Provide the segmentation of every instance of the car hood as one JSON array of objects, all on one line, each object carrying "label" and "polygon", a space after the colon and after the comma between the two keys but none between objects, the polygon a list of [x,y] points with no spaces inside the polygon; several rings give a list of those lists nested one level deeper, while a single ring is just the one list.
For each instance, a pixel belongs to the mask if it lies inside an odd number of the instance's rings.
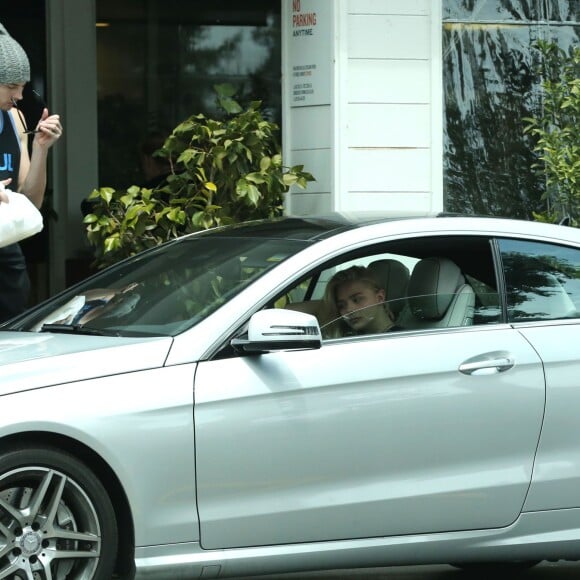
[{"label": "car hood", "polygon": [[0,332],[0,395],[42,387],[163,366],[173,339],[169,337],[141,338],[125,338],[25,332]]}]

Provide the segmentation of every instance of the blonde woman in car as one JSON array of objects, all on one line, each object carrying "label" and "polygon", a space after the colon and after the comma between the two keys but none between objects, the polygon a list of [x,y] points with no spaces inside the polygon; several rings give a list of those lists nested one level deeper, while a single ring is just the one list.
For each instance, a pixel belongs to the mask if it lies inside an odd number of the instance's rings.
[{"label": "blonde woman in car", "polygon": [[362,266],[352,266],[335,274],[328,283],[325,295],[325,301],[329,308],[333,308],[339,317],[336,322],[328,325],[324,329],[327,337],[372,334],[382,333],[398,329],[394,322],[394,317],[386,301],[386,292],[372,272]]}]

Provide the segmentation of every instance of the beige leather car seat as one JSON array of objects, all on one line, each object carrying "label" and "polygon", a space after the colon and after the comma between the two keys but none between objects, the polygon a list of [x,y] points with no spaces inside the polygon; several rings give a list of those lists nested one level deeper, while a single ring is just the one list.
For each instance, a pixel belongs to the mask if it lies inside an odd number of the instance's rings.
[{"label": "beige leather car seat", "polygon": [[388,305],[395,317],[399,315],[405,304],[410,276],[408,268],[396,259],[380,259],[369,264],[368,268],[383,285],[385,292]]},{"label": "beige leather car seat", "polygon": [[416,264],[411,275],[408,287],[406,304],[397,321],[398,325],[406,329],[466,326],[473,324],[473,320],[475,301],[475,294],[473,289],[466,281],[458,266],[448,258],[440,257],[430,257],[421,260]]}]

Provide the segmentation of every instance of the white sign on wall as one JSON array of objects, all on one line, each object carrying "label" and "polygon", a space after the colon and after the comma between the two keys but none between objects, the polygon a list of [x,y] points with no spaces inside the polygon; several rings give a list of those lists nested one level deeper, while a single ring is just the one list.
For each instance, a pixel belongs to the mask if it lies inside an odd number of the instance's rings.
[{"label": "white sign on wall", "polygon": [[330,104],[332,91],[332,77],[331,73],[333,40],[332,35],[332,3],[328,0],[292,0],[284,5],[292,11],[291,17],[286,20],[291,28],[289,32],[290,46],[290,60],[288,69],[291,76],[289,101],[292,107]]}]

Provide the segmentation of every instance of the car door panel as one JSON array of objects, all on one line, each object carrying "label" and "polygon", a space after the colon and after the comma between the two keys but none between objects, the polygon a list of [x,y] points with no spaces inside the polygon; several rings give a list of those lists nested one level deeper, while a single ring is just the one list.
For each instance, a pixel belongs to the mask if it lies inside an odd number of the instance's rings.
[{"label": "car door panel", "polygon": [[[537,353],[520,334],[507,326],[382,335],[377,337],[324,343],[320,350],[291,351],[199,363],[195,384],[195,422],[198,507],[203,548],[216,548],[393,535],[506,526],[519,515],[529,484],[544,408],[544,378]],[[460,365],[477,357],[494,357],[500,349],[516,361],[506,372],[474,374],[459,373]]]},{"label": "car door panel", "polygon": [[542,359],[546,378],[546,413],[531,486],[525,506],[526,510],[533,511],[580,507],[580,423],[578,419],[580,375],[580,249],[577,244],[568,245],[560,241],[503,238],[497,241],[505,282],[508,321],[529,341]]},{"label": "car door panel", "polygon": [[525,511],[532,511],[580,507],[580,423],[577,412],[580,408],[580,320],[575,321],[555,321],[534,326],[521,326],[518,331],[528,339],[541,356],[544,364],[547,386],[545,419],[535,465],[531,488],[525,504]]}]

